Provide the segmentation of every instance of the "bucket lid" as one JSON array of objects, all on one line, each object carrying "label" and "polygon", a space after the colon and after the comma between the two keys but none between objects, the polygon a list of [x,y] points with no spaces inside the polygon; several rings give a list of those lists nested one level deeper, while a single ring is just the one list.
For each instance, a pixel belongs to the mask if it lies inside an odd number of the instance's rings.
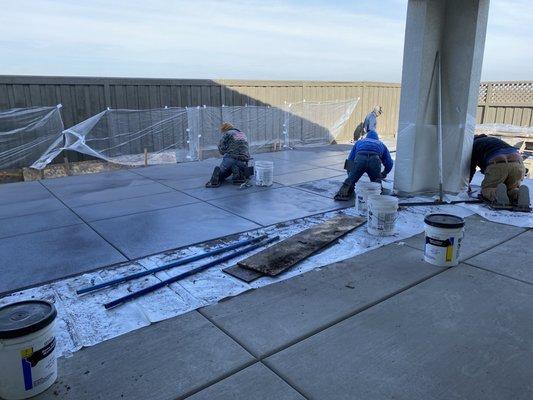
[{"label": "bucket lid", "polygon": [[0,339],[10,339],[26,335],[38,331],[51,323],[56,318],[57,312],[54,305],[46,301],[38,300],[29,300],[10,304],[0,308]]},{"label": "bucket lid", "polygon": [[460,228],[464,227],[465,223],[464,219],[460,217],[454,215],[448,214],[429,214],[424,218],[424,222],[428,225],[440,228],[446,228],[451,229]]}]

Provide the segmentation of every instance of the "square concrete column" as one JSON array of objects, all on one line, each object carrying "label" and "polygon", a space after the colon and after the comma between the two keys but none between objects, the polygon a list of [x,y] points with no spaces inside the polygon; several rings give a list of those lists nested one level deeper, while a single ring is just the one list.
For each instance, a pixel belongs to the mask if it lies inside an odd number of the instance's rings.
[{"label": "square concrete column", "polygon": [[395,190],[400,194],[439,193],[439,162],[437,120],[438,73],[435,67],[436,53],[439,52],[441,61],[442,103],[442,138],[443,190],[448,193],[456,193],[466,188],[475,123],[489,4],[489,0],[409,0],[407,15],[404,50],[399,124],[397,140],[397,156],[395,170]]}]

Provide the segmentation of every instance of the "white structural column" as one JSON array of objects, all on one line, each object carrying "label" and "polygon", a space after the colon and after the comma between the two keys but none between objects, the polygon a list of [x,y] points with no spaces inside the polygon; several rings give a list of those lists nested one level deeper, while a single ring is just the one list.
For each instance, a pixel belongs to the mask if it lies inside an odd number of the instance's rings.
[{"label": "white structural column", "polygon": [[436,52],[440,53],[442,76],[442,126],[443,190],[448,193],[457,193],[466,187],[475,122],[489,4],[489,0],[409,0],[405,36],[396,165],[395,170],[395,189],[399,194],[437,193],[439,186],[439,152],[437,129],[437,112],[438,78],[435,66]]}]

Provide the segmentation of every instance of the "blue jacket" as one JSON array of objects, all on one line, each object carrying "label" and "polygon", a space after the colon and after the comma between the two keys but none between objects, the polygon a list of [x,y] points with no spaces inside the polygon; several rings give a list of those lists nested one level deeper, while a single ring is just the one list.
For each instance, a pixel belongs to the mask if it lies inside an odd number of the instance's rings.
[{"label": "blue jacket", "polygon": [[357,141],[354,145],[349,155],[348,160],[354,160],[358,152],[366,152],[373,153],[377,154],[380,158],[384,166],[384,175],[388,174],[391,170],[393,166],[393,162],[388,149],[379,139],[377,132],[373,131],[368,132],[365,138]]},{"label": "blue jacket", "polygon": [[363,123],[363,129],[365,133],[367,133],[371,131],[376,131],[377,123],[377,118],[375,113],[371,111],[366,117]]}]

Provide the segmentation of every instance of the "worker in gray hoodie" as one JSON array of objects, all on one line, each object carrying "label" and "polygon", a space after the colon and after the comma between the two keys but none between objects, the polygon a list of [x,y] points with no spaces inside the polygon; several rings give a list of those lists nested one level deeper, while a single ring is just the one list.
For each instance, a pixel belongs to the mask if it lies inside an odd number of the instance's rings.
[{"label": "worker in gray hoodie", "polygon": [[245,134],[225,121],[221,126],[222,137],[218,145],[218,150],[223,157],[220,166],[215,167],[210,181],[206,183],[206,187],[210,188],[219,187],[222,182],[231,175],[233,175],[233,184],[243,184],[246,180],[245,172],[247,168],[248,161],[250,160],[249,145]]}]

